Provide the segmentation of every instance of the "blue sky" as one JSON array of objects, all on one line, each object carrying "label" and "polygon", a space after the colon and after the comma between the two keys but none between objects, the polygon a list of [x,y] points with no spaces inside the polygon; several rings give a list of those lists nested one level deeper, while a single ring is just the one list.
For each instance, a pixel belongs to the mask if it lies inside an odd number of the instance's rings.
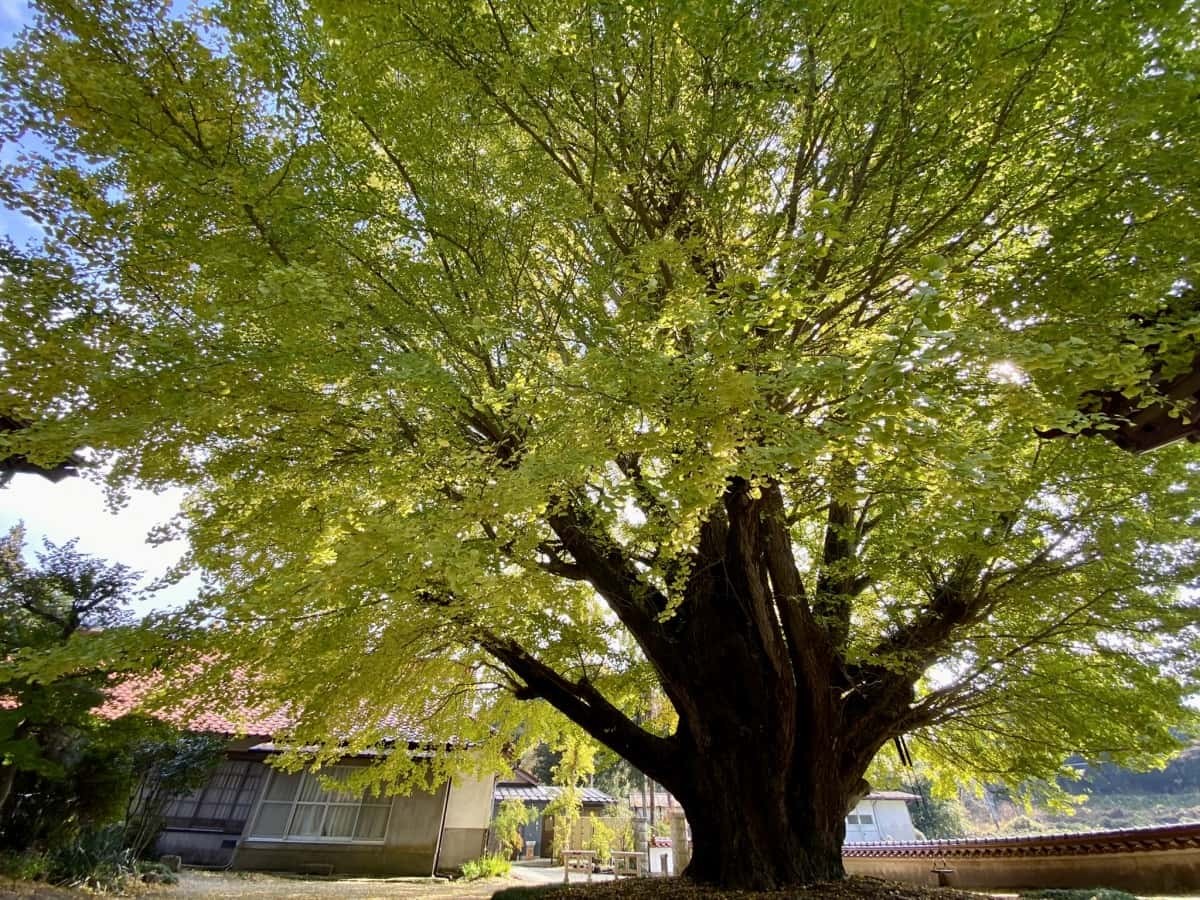
[{"label": "blue sky", "polygon": [[28,4],[22,0],[0,0],[0,41],[7,45],[11,42],[12,36],[29,19]]},{"label": "blue sky", "polygon": [[[0,531],[24,521],[27,531],[27,555],[31,556],[45,537],[58,544],[78,537],[80,550],[145,572],[143,583],[146,587],[176,563],[186,549],[180,541],[153,547],[145,540],[151,528],[172,518],[179,510],[183,492],[176,490],[159,494],[143,491],[134,493],[127,504],[115,512],[107,507],[103,487],[94,481],[74,477],[55,484],[36,476],[18,475],[0,493]],[[15,35],[33,18],[25,0],[0,0],[0,48],[12,45]],[[195,576],[135,604],[137,612],[179,604],[191,598],[199,586]],[[0,230],[19,245],[37,236],[37,227],[18,214],[0,207]],[[0,159],[11,160],[14,147],[0,147]]]}]

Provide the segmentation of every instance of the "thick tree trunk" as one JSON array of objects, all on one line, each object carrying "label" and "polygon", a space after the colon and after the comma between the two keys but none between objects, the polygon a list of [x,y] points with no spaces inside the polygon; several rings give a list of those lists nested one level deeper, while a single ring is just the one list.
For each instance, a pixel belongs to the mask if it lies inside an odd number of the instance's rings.
[{"label": "thick tree trunk", "polygon": [[[850,794],[836,774],[823,765],[820,772],[807,767],[799,768],[742,744],[742,752],[730,759],[715,758],[711,755],[693,760],[688,785],[681,785],[681,798],[692,830],[694,856],[684,875],[698,881],[751,890],[769,890],[797,884],[838,879],[844,876],[841,853]],[[729,740],[713,742],[736,749],[739,743],[732,735]]]},{"label": "thick tree trunk", "polygon": [[[697,880],[732,887],[761,890],[843,877],[841,851],[848,803],[860,780],[862,759],[845,742],[843,709],[832,681],[836,669],[812,620],[792,619],[790,637],[783,632],[782,619],[796,612],[794,588],[773,587],[786,581],[790,550],[770,531],[776,524],[742,484],[727,497],[728,526],[714,516],[702,535],[701,554],[721,563],[692,570],[686,602],[675,626],[684,644],[696,650],[690,659],[677,658],[662,666],[664,687],[680,712],[681,773],[674,787],[693,829],[694,853],[686,875]],[[784,557],[771,559],[777,542]]]},{"label": "thick tree trunk", "polygon": [[[486,646],[529,686],[518,695],[543,697],[673,793],[681,802],[692,829],[694,850],[687,877],[736,889],[768,890],[844,877],[841,853],[847,810],[863,791],[862,775],[877,749],[902,727],[912,681],[883,671],[853,669],[844,660],[841,643],[854,586],[826,577],[811,598],[795,562],[780,490],[732,478],[725,497],[701,528],[679,607],[666,617],[667,597],[646,585],[609,540],[593,537],[589,518],[564,512],[553,522],[557,535],[582,570],[639,640],[680,720],[674,735],[650,735],[627,718],[585,679],[571,683],[510,641],[488,634]],[[834,570],[849,551],[833,541],[824,561]],[[844,515],[831,513],[833,533],[842,534]]]}]

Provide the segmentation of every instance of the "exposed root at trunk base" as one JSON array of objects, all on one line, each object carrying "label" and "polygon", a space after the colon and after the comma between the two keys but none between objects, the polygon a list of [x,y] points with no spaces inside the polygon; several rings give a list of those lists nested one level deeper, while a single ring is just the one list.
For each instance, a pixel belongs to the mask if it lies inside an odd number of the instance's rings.
[{"label": "exposed root at trunk base", "polygon": [[774,900],[917,900],[979,900],[984,895],[946,888],[926,887],[886,881],[868,877],[852,877],[841,880],[794,887],[776,891],[740,891],[699,884],[683,878],[650,877],[602,883],[574,883],[567,887],[561,886],[519,887],[507,889],[494,895],[493,900],[639,900],[719,900],[725,898],[744,900],[759,898]]}]

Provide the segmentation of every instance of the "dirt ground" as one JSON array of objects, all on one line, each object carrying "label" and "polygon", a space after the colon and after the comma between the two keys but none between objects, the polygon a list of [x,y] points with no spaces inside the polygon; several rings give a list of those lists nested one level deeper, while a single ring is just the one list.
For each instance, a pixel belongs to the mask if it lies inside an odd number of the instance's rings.
[{"label": "dirt ground", "polygon": [[609,900],[758,900],[983,900],[988,896],[949,889],[912,886],[862,877],[851,877],[843,881],[815,884],[808,887],[769,892],[731,891],[696,885],[682,879],[666,878],[631,879],[601,884],[543,888],[535,893],[519,887],[503,891],[496,895],[496,900]]},{"label": "dirt ground", "polygon": [[469,882],[420,879],[345,878],[309,878],[241,872],[214,872],[184,871],[177,886],[152,888],[138,894],[136,900],[262,900],[277,898],[292,900],[457,900],[484,900],[496,896],[513,900],[722,900],[735,897],[739,900],[945,900],[989,900],[988,895],[933,888],[900,885],[867,878],[856,878],[803,890],[758,894],[703,888],[678,879],[641,879],[602,883],[572,884],[568,889],[557,885],[537,885],[515,878],[492,879]]},{"label": "dirt ground", "polygon": [[[507,888],[518,898],[534,895],[539,900],[552,900],[569,897],[573,900],[611,900],[617,898],[656,900],[714,900],[735,895],[698,887],[675,879],[642,879],[603,884],[575,885],[562,891],[545,885],[539,889],[516,878],[487,879],[471,882],[424,879],[344,878],[311,878],[244,872],[212,872],[185,870],[176,886],[144,886],[127,895],[135,900],[308,900],[486,900],[499,892],[508,897]],[[759,897],[775,900],[824,900],[981,900],[985,895],[902,887],[866,879],[852,879],[834,886],[781,894],[736,894],[744,900]],[[0,880],[0,900],[96,900],[97,894],[35,883]]]},{"label": "dirt ground", "polygon": [[38,883],[15,881],[0,876],[0,900],[14,900],[18,898],[22,900],[76,900],[87,895],[79,891],[57,888]]},{"label": "dirt ground", "polygon": [[[136,900],[269,900],[411,900],[488,900],[498,893],[516,900],[532,895],[538,900],[615,900],[711,900],[735,896],[743,900],[759,897],[772,900],[947,900],[985,900],[989,895],[901,886],[861,879],[799,891],[768,894],[731,894],[702,889],[672,879],[631,881],[586,887],[573,885],[569,892],[543,888],[535,893],[513,888],[528,887],[529,883],[510,878],[463,882],[397,879],[357,878],[314,879],[252,873],[228,873],[185,871],[177,886],[147,886],[128,896]],[[0,900],[98,900],[95,893],[0,878]],[[1199,896],[1145,898],[1145,900],[1196,900]],[[995,895],[998,900],[1014,900],[1014,895]]]},{"label": "dirt ground", "polygon": [[[137,900],[238,900],[244,898],[302,900],[441,900],[485,900],[499,890],[522,883],[514,879],[486,879],[474,882],[364,878],[316,879],[295,878],[255,873],[229,873],[184,871],[175,886],[146,886],[127,896]],[[18,882],[0,878],[0,900],[96,900],[98,895],[84,891],[50,886],[33,882]]]},{"label": "dirt ground", "polygon": [[341,878],[303,878],[240,872],[228,873],[185,871],[176,886],[156,888],[138,896],[142,900],[240,900],[244,898],[288,898],[294,900],[437,900],[485,900],[499,890],[520,883],[511,879],[484,879],[474,882],[455,882],[425,879]]}]

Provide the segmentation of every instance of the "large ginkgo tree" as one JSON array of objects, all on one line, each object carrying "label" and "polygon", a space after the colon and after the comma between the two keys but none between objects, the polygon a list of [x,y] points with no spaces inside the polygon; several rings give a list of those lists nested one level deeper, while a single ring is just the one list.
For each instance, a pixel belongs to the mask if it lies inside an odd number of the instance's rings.
[{"label": "large ginkgo tree", "polygon": [[1183,1],[743,0],[215,1],[187,15],[171,4],[44,0],[37,21],[3,57],[4,200],[42,226],[42,240],[3,249],[0,412],[30,426],[0,436],[0,453],[48,464],[83,446],[107,463],[113,482],[191,487],[181,521],[209,590],[166,625],[210,661],[191,686],[219,693],[233,669],[298,712],[297,737],[379,741],[400,716],[435,734],[495,747],[552,707],[670,789],[685,807],[695,840],[690,876],[740,887],[767,887],[840,876],[844,819],[874,755],[897,735],[914,734],[918,753],[994,779],[1053,774],[1068,751],[1146,764],[1169,751],[1196,684],[1197,454],[1185,443],[1137,457],[1103,438],[1119,425],[1086,398],[1116,392],[1131,410],[1163,402],[1157,387],[1191,367],[1197,352],[1197,6]]}]

